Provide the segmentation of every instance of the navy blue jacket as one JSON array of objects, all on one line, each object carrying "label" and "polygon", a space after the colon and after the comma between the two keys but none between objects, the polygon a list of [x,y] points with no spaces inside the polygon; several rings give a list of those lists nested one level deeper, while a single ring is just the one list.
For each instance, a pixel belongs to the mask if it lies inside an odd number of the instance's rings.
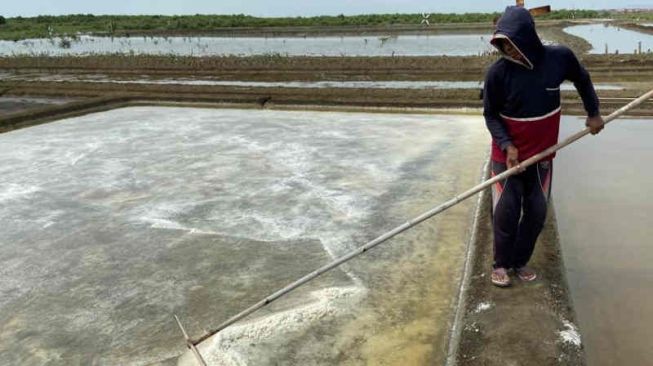
[{"label": "navy blue jacket", "polygon": [[[571,50],[564,46],[544,46],[536,33],[534,21],[528,10],[522,7],[510,6],[505,12],[498,22],[492,43],[503,54],[503,58],[494,63],[487,72],[484,88],[484,115],[486,123],[496,145],[503,150],[514,140],[504,122],[504,118],[526,119],[549,115],[560,108],[560,84],[566,80],[572,81],[581,97],[588,116],[592,117],[599,114],[599,102],[589,75]],[[522,53],[525,62],[518,61],[505,54],[500,46],[501,41],[510,43]]]}]

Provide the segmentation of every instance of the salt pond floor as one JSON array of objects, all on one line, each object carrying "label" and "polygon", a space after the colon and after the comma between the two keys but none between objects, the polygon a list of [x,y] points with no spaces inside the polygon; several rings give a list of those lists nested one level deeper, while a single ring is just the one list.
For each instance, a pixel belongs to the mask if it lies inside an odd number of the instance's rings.
[{"label": "salt pond floor", "polygon": [[[0,364],[145,364],[155,362],[175,363],[185,347],[171,315],[178,314],[194,337],[299,276],[477,183],[490,141],[480,116],[409,115],[133,107],[68,119],[0,135],[0,222]],[[200,348],[211,364],[419,364],[440,364],[445,355],[447,333],[460,275],[474,201],[470,200],[380,247],[203,343]]]}]

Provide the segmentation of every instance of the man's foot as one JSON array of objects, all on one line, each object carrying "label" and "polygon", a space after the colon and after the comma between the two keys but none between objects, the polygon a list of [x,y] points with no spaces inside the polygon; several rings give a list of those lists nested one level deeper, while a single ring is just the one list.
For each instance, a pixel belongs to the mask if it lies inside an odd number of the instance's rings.
[{"label": "man's foot", "polygon": [[499,287],[506,287],[510,286],[510,278],[506,269],[504,268],[494,268],[491,274],[491,280],[493,284]]},{"label": "man's foot", "polygon": [[516,267],[515,272],[520,279],[527,282],[534,281],[537,277],[537,276],[536,272],[532,269],[526,266],[522,266],[524,267],[517,268]]}]

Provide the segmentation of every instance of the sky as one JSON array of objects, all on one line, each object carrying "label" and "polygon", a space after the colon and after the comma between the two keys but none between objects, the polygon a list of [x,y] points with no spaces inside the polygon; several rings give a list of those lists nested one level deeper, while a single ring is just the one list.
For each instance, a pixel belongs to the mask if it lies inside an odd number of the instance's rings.
[{"label": "sky", "polygon": [[[67,0],[27,0],[17,1],[3,0],[3,4],[0,8],[0,15],[7,17],[24,16],[74,14],[155,14],[170,15],[193,14],[243,14],[266,17],[285,16],[299,16],[384,13],[459,12],[457,13],[501,11],[508,5],[513,5],[515,0],[457,0],[453,1],[431,0],[271,0],[169,0],[91,1]],[[653,8],[653,0],[526,0],[527,7],[550,5],[555,9],[567,8],[598,9],[631,8]]]}]

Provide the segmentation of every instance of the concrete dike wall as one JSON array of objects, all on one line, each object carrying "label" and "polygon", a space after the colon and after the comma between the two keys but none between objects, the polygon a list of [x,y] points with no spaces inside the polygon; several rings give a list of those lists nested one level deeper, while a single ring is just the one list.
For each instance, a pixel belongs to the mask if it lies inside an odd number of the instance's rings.
[{"label": "concrete dike wall", "polygon": [[538,280],[533,283],[525,283],[514,277],[511,288],[498,288],[491,285],[489,277],[492,261],[493,240],[491,218],[492,205],[490,191],[484,191],[479,198],[476,217],[468,250],[468,259],[461,289],[462,293],[457,316],[450,338],[450,351],[447,365],[585,365],[585,354],[566,277],[566,272],[562,257],[554,207],[550,204],[547,220],[530,264],[538,271]]}]

